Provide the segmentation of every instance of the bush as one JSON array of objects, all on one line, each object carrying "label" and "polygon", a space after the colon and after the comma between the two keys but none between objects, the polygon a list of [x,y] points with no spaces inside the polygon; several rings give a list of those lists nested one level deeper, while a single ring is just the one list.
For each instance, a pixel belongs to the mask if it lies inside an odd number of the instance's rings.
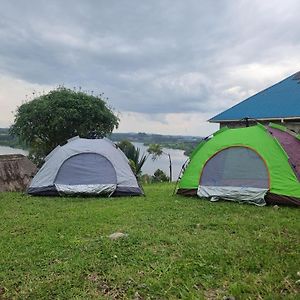
[{"label": "bush", "polygon": [[44,95],[39,96],[28,102],[21,105],[17,110],[14,123],[9,131],[27,145],[30,151],[30,156],[36,163],[41,164],[47,154],[58,145],[65,143],[70,137],[79,136],[85,138],[98,138],[103,137],[111,133],[115,127],[118,128],[119,119],[107,105],[105,101],[99,96],[89,95],[81,91],[76,91],[68,89],[64,87],[60,87]]}]

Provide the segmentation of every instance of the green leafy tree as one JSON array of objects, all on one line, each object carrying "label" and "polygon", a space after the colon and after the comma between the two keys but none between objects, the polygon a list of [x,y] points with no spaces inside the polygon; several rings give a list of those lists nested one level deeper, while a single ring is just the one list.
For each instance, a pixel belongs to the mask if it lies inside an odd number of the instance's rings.
[{"label": "green leafy tree", "polygon": [[152,160],[156,160],[162,153],[160,146],[161,145],[155,144],[150,145],[148,149],[147,150],[148,154],[141,154],[140,152],[140,148],[134,146],[130,141],[126,140],[119,142],[118,146],[128,158],[132,169],[136,176],[140,177],[142,167],[150,155],[152,159]]},{"label": "green leafy tree", "polygon": [[154,175],[152,177],[152,182],[168,182],[169,180],[169,178],[161,169],[157,169],[154,173]]},{"label": "green leafy tree", "polygon": [[143,174],[140,176],[140,180],[143,184],[147,184],[152,183],[152,176],[148,174]]},{"label": "green leafy tree", "polygon": [[152,156],[152,160],[156,160],[157,158],[163,154],[162,147],[158,144],[150,144],[147,150],[148,153]]},{"label": "green leafy tree", "polygon": [[140,175],[141,173],[141,169],[145,162],[147,158],[147,156],[143,154],[141,156],[140,151],[140,149],[134,146],[131,142],[127,140],[124,140],[119,143],[118,142],[118,147],[121,149],[128,159],[130,163],[130,165],[135,175]]},{"label": "green leafy tree", "polygon": [[169,180],[171,183],[172,179],[172,162],[170,154],[166,152],[164,152],[161,146],[162,145],[156,144],[150,144],[150,145],[147,151],[148,151],[148,153],[152,154],[152,159],[156,159],[163,154],[167,155],[169,160]]},{"label": "green leafy tree", "polygon": [[80,91],[71,90],[64,87],[60,87],[51,91],[47,94],[39,96],[30,101],[19,106],[16,112],[14,123],[10,129],[11,134],[16,136],[29,147],[31,158],[37,163],[41,163],[47,154],[58,145],[65,143],[67,139],[78,135],[87,138],[99,138],[111,133],[113,129],[118,127],[119,119],[107,105],[105,101],[99,96],[90,95],[84,92]]}]

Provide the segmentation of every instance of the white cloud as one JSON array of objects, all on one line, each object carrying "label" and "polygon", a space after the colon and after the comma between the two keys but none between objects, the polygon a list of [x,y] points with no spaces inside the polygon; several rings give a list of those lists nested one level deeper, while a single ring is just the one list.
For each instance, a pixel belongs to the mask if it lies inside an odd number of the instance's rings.
[{"label": "white cloud", "polygon": [[295,0],[275,1],[243,0],[236,3],[224,0],[217,1],[171,0],[144,2],[136,0],[121,4],[114,1],[43,1],[31,0],[31,5],[16,0],[2,1],[2,8],[0,12],[0,36],[1,40],[0,55],[0,127],[11,123],[13,119],[12,113],[20,103],[22,99],[34,89],[39,90],[60,84],[72,87],[79,86],[86,90],[92,90],[96,93],[103,92],[109,99],[109,103],[118,111],[123,112],[120,127],[120,131],[140,131],[204,135],[217,126],[205,123],[207,119],[291,74],[300,70],[300,26],[298,26],[300,2]]},{"label": "white cloud", "polygon": [[120,125],[117,132],[139,132],[154,133],[176,135],[189,135],[200,136],[204,137],[209,135],[218,129],[218,125],[208,123],[207,121],[212,115],[200,113],[184,113],[162,114],[158,114],[151,118],[149,115],[141,113],[123,112],[121,116],[121,120]]},{"label": "white cloud", "polygon": [[51,86],[35,84],[29,83],[25,81],[7,76],[0,75],[0,86],[6,88],[1,88],[0,93],[0,127],[8,127],[13,123],[14,115],[18,106],[19,106],[27,100],[32,98],[34,92],[36,96],[37,94],[49,91],[51,88]]},{"label": "white cloud", "polygon": [[203,93],[203,89],[207,90],[207,89],[211,87],[211,83],[206,76],[200,73],[194,72],[186,72],[188,73],[176,74],[172,74],[165,76],[159,77],[153,81],[153,85],[157,88],[161,90],[165,89],[171,91],[176,91],[179,95],[195,96],[199,96]]}]

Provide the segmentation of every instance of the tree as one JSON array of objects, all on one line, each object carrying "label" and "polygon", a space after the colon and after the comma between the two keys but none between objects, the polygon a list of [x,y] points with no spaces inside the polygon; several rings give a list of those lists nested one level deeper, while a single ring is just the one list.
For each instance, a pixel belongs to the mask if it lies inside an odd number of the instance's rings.
[{"label": "tree", "polygon": [[141,169],[145,162],[148,157],[147,156],[143,154],[141,156],[140,151],[140,149],[135,147],[131,142],[127,140],[124,140],[119,143],[118,142],[118,147],[121,149],[128,159],[130,163],[132,169],[136,176],[140,175],[141,173]]},{"label": "tree", "polygon": [[[169,172],[170,176],[168,177],[169,176],[163,177],[168,179],[171,183],[172,179],[172,163],[170,154],[163,151],[161,145],[157,144],[150,144],[147,150],[148,154],[149,155],[142,154],[141,156],[140,151],[140,149],[134,146],[131,142],[127,140],[122,140],[118,145],[118,146],[123,152],[129,160],[129,162],[133,171],[137,177],[141,177],[141,169],[144,164],[150,155],[153,161],[155,160],[163,154],[167,155],[169,160]],[[156,171],[160,172],[164,172],[159,169]],[[158,173],[158,177],[162,174]]]},{"label": "tree", "polygon": [[112,110],[100,96],[93,96],[81,91],[70,90],[64,87],[60,87],[51,91],[47,94],[39,96],[30,101],[19,106],[16,111],[14,124],[10,128],[11,134],[15,135],[29,147],[31,157],[36,163],[40,163],[50,151],[58,145],[65,143],[67,139],[78,135],[87,138],[99,138],[111,133],[113,129],[118,127],[119,119]]},{"label": "tree", "polygon": [[152,160],[156,160],[163,152],[161,146],[158,144],[150,144],[147,150],[148,153],[152,155]]},{"label": "tree", "polygon": [[151,144],[148,149],[147,151],[151,154],[152,154],[152,160],[153,158],[155,159],[163,154],[167,155],[169,160],[169,180],[171,183],[172,179],[172,163],[170,154],[164,151],[163,150],[161,146],[162,145],[156,144]]},{"label": "tree", "polygon": [[132,169],[136,176],[140,176],[142,167],[150,155],[152,159],[152,160],[156,160],[162,153],[160,146],[161,145],[155,144],[151,144],[147,150],[148,154],[141,154],[139,148],[134,146],[130,141],[126,140],[119,142],[118,146],[123,152],[129,160]]},{"label": "tree", "polygon": [[152,183],[152,176],[148,174],[142,174],[140,177],[140,182],[144,184],[147,184]]},{"label": "tree", "polygon": [[152,182],[165,182],[169,181],[169,178],[161,169],[157,169],[154,173],[154,175],[152,177]]}]

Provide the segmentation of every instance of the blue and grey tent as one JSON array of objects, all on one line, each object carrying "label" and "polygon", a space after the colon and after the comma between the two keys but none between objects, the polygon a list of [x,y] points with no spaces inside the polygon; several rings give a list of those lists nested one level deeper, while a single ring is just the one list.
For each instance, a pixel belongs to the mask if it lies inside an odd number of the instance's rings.
[{"label": "blue and grey tent", "polygon": [[130,167],[128,159],[124,154],[114,143],[107,139],[86,139],[77,137],[69,140],[67,144],[55,148],[45,159],[45,163],[33,179],[28,189],[28,193],[34,195],[74,195],[78,194],[91,195],[112,195],[116,196],[125,195],[141,195],[143,193]]}]

